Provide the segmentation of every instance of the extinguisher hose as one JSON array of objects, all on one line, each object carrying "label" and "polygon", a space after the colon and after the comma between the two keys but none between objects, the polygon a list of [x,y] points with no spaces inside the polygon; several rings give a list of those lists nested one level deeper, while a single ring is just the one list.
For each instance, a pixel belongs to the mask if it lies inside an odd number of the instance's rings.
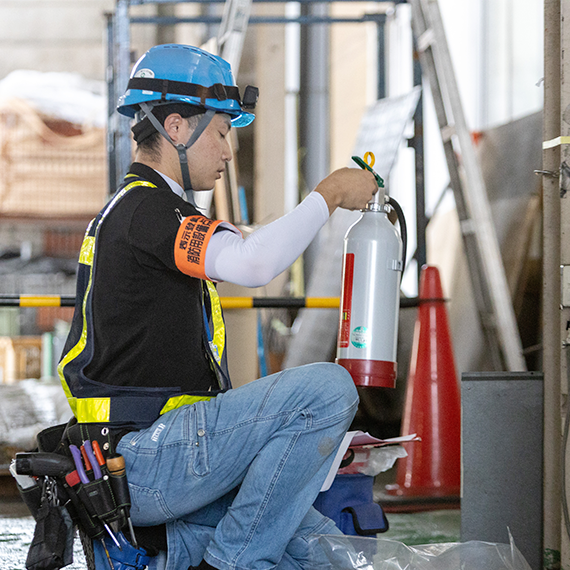
[{"label": "extinguisher hose", "polygon": [[402,263],[401,280],[403,277],[406,264],[407,248],[407,228],[404,214],[402,209],[398,202],[392,197],[388,197],[388,202],[392,208],[393,207],[396,212],[398,220],[400,227],[400,231],[402,242],[403,249],[402,254]]}]

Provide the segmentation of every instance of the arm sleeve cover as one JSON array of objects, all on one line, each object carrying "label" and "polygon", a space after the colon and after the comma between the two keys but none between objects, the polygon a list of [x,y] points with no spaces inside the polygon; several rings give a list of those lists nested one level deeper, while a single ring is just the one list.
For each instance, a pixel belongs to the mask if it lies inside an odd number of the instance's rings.
[{"label": "arm sleeve cover", "polygon": [[205,262],[206,276],[215,281],[226,281],[243,286],[254,287],[265,285],[291,265],[308,246],[329,217],[328,207],[322,195],[313,191],[304,201],[288,214],[254,232],[245,239],[230,231],[219,231],[212,236],[207,246]]}]

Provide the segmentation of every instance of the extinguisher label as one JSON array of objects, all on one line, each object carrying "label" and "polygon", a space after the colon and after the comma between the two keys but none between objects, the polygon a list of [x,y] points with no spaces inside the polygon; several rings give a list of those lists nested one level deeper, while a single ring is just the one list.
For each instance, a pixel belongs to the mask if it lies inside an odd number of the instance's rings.
[{"label": "extinguisher label", "polygon": [[353,253],[347,253],[344,257],[343,277],[342,300],[338,346],[341,348],[349,348],[350,334],[351,311],[353,291],[354,269],[354,259],[355,257]]},{"label": "extinguisher label", "polygon": [[351,340],[352,344],[357,348],[366,348],[369,342],[369,332],[367,328],[361,326],[356,328],[352,331]]}]

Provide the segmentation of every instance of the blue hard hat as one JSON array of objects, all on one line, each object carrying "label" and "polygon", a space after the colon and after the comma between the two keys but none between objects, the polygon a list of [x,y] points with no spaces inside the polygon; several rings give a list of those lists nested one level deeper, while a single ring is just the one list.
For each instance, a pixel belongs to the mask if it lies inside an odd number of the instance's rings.
[{"label": "blue hard hat", "polygon": [[132,118],[139,110],[139,103],[160,104],[180,102],[190,104],[230,115],[233,127],[241,127],[250,124],[255,118],[253,114],[243,109],[255,107],[257,99],[257,88],[247,86],[242,100],[232,74],[230,63],[197,47],[178,44],[157,45],[148,50],[133,67],[126,92],[119,100],[117,112]]}]

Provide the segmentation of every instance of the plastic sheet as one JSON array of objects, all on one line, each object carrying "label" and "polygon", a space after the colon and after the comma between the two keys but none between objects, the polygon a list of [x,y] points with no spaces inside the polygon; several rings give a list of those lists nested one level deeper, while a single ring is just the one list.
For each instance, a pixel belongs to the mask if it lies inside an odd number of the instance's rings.
[{"label": "plastic sheet", "polygon": [[[43,380],[27,379],[12,385],[0,385],[0,450],[5,446],[16,449],[20,451],[32,449],[37,445],[36,436],[42,430],[50,426],[68,422],[72,414],[59,381],[55,380]],[[0,465],[3,461],[0,456]]]},{"label": "plastic sheet", "polygon": [[0,83],[0,99],[17,98],[25,101],[40,113],[54,118],[58,118],[79,125],[90,125],[101,128],[105,127],[107,114],[106,86],[104,81],[90,80],[76,73],[60,72],[43,72],[21,69],[10,72]]},{"label": "plastic sheet", "polygon": [[440,543],[411,547],[395,540],[333,535],[320,535],[311,539],[319,542],[315,546],[323,549],[334,570],[532,570],[510,536],[510,544],[504,544],[473,541],[462,543]]},{"label": "plastic sheet", "polygon": [[397,459],[408,456],[406,451],[401,445],[390,445],[390,446],[371,448],[357,448],[351,450],[354,454],[351,463],[347,466],[338,470],[338,474],[362,474],[370,476],[375,476],[382,472],[392,468]]}]

